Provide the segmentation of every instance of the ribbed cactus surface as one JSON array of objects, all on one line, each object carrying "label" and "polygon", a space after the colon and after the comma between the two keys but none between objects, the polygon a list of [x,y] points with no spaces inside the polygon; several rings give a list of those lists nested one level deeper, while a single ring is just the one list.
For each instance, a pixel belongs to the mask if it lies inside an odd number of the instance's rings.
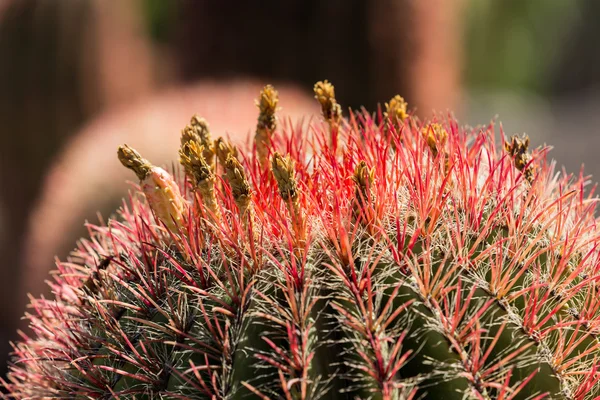
[{"label": "ribbed cactus surface", "polygon": [[16,344],[11,372],[5,385],[13,398],[166,399],[592,399],[600,395],[599,293],[600,240],[594,215],[595,199],[586,177],[556,174],[543,149],[530,152],[527,138],[507,138],[493,126],[463,129],[451,117],[422,122],[409,114],[404,100],[396,95],[379,114],[353,113],[344,119],[332,85],[325,81],[314,86],[324,116],[296,122],[276,120],[277,91],[268,85],[259,95],[256,137],[252,149],[236,148],[222,138],[213,141],[208,123],[195,115],[181,134],[180,167],[171,174],[151,164],[129,146],[119,148],[118,157],[141,180],[116,217],[101,225],[89,225],[90,238],[81,240],[68,262],[59,262],[51,283],[56,299],[32,299],[29,317],[33,333]]}]

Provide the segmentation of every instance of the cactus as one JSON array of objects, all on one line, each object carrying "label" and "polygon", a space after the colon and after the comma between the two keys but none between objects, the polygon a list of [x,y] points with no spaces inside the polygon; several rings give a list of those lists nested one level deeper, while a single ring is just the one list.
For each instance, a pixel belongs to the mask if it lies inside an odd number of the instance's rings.
[{"label": "cactus", "polygon": [[595,200],[587,177],[555,174],[553,163],[546,163],[546,149],[529,150],[529,139],[515,137],[496,147],[494,124],[476,129],[460,128],[452,117],[423,122],[410,114],[403,99],[395,96],[379,114],[353,113],[343,119],[330,82],[315,84],[315,94],[323,110],[323,122],[313,118],[296,127],[276,121],[277,93],[270,85],[261,93],[254,149],[238,149],[222,138],[212,141],[208,124],[196,115],[182,133],[180,160],[183,167],[169,174],[126,145],[118,149],[119,160],[138,175],[140,183],[115,217],[104,226],[89,225],[90,238],[81,240],[68,262],[59,262],[51,284],[56,299],[32,299],[29,319],[33,332],[14,345],[14,357],[5,387],[13,398],[326,399],[592,399],[600,394],[598,327],[600,304],[597,289],[600,241],[594,215]]}]

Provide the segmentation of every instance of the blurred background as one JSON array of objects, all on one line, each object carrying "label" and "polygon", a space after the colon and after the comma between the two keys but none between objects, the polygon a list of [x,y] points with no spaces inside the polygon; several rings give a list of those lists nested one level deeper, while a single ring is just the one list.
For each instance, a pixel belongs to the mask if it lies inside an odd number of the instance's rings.
[{"label": "blurred background", "polygon": [[292,117],[318,112],[310,90],[317,80],[328,79],[335,84],[338,101],[346,107],[373,109],[399,92],[422,118],[452,109],[462,124],[475,126],[499,117],[507,134],[527,132],[536,146],[546,143],[556,147],[549,155],[568,171],[578,173],[583,162],[587,172],[599,178],[600,120],[600,1],[590,0],[264,0],[260,2],[187,0],[0,0],[0,373],[5,373],[5,361],[17,329],[25,329],[22,317],[29,293],[50,295],[45,283],[55,255],[64,261],[78,237],[86,233],[83,221],[98,222],[97,209],[106,218],[117,206],[133,176],[119,166],[115,153],[117,144],[128,142],[157,164],[175,160],[179,133],[194,112],[207,117],[214,135],[228,135],[239,143],[246,139],[257,119],[253,101],[262,85],[273,82],[279,88],[283,113]]}]

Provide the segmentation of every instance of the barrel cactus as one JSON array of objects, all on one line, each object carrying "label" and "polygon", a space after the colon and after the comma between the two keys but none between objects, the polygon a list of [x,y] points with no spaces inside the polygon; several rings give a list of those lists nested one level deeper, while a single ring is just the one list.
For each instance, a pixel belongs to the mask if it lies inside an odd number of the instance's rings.
[{"label": "barrel cactus", "polygon": [[29,318],[32,331],[15,344],[11,371],[4,385],[12,398],[329,399],[592,399],[600,394],[599,294],[600,241],[594,215],[595,200],[587,177],[555,173],[554,164],[546,162],[546,149],[530,150],[527,137],[505,138],[500,128],[501,145],[496,142],[496,125],[462,129],[451,116],[423,122],[411,114],[401,96],[393,97],[378,113],[356,112],[345,118],[328,81],[315,84],[315,96],[322,108],[322,117],[298,121],[277,121],[278,91],[267,85],[257,99],[259,114],[252,148],[237,148],[223,138],[212,140],[209,123],[195,115],[182,132],[178,166],[170,173],[152,164],[127,144],[118,149],[118,160],[135,172],[140,182],[118,213],[105,224],[89,225],[89,238],[81,240],[68,262],[58,262],[51,284],[55,299],[32,298]]}]

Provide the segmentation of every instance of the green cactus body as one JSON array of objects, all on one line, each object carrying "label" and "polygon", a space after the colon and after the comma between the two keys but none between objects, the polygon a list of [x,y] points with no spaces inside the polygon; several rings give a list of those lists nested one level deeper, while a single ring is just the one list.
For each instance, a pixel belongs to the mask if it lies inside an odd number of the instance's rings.
[{"label": "green cactus body", "polygon": [[[90,238],[81,240],[68,262],[60,262],[52,284],[56,299],[32,299],[29,317],[34,334],[15,344],[15,354],[5,386],[13,398],[260,399],[592,399],[600,395],[598,326],[600,305],[598,290],[599,240],[592,193],[585,194],[586,177],[559,176],[545,160],[545,150],[528,152],[528,141],[514,138],[499,150],[494,144],[494,126],[464,130],[452,119],[424,123],[406,113],[403,99],[377,118],[362,112],[343,119],[329,83],[314,86],[326,120],[280,128],[274,115],[277,93],[270,85],[259,97],[274,107],[260,107],[257,146],[249,152],[238,151],[221,138],[212,146],[206,122],[201,137],[193,135],[195,116],[182,143],[181,158],[187,176],[174,179],[127,146],[118,151],[121,161],[136,172],[143,183],[106,226],[89,226]],[[263,125],[268,116],[268,135]]]}]

